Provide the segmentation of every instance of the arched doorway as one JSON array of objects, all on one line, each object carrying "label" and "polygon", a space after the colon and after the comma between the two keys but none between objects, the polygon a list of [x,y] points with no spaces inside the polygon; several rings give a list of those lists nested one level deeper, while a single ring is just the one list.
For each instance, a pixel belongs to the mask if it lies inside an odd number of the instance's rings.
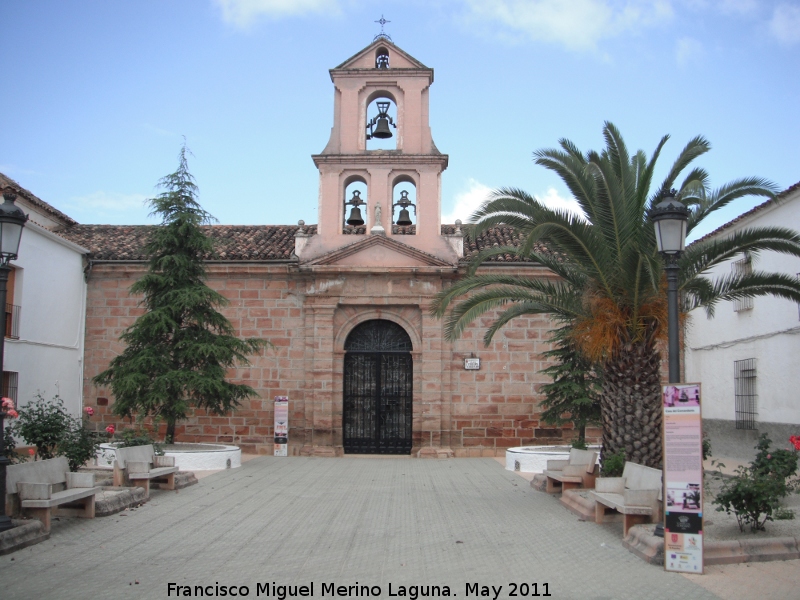
[{"label": "arched doorway", "polygon": [[412,396],[413,378],[412,345],[410,337],[401,326],[391,321],[378,319],[364,322],[354,328],[345,341],[343,417],[343,444],[345,453],[396,454],[410,454],[412,445]]}]

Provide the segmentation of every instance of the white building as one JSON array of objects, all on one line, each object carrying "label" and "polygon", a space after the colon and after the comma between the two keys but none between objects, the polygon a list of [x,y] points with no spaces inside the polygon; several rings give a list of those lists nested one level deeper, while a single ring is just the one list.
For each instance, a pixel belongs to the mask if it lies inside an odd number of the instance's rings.
[{"label": "white building", "polygon": [[[687,319],[685,346],[685,382],[702,382],[704,428],[712,438],[712,453],[716,443],[724,444],[729,455],[749,455],[760,433],[768,433],[775,447],[786,447],[790,435],[800,435],[800,311],[797,303],[774,297],[762,297],[741,301],[719,303],[713,318],[707,319],[704,309],[694,310]],[[716,230],[703,239],[724,237],[746,228],[772,226],[800,230],[800,182],[778,195],[777,200],[767,201]],[[740,256],[714,268],[710,274],[713,279],[742,270],[778,272],[800,277],[800,258],[773,252],[764,252],[754,256]]]},{"label": "white building", "polygon": [[23,406],[39,393],[48,400],[59,394],[69,412],[78,417],[82,403],[86,291],[84,273],[86,249],[57,235],[61,228],[75,224],[73,220],[0,173],[0,190],[9,187],[17,192],[16,204],[30,217],[23,231],[17,260],[11,262],[12,272],[9,277],[6,307],[6,331],[2,394],[16,399],[17,406]]}]

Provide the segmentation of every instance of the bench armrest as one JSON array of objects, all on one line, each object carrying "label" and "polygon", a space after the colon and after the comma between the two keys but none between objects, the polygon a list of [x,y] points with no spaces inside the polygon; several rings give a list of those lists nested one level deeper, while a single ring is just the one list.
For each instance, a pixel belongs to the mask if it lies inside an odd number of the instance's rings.
[{"label": "bench armrest", "polygon": [[153,460],[153,467],[175,467],[175,457],[162,456],[156,455]]},{"label": "bench armrest", "polygon": [[561,471],[565,466],[569,465],[569,460],[547,460],[547,470],[554,471]]},{"label": "bench armrest", "polygon": [[599,493],[608,493],[623,494],[625,487],[625,478],[621,477],[601,477],[595,480],[595,490]]},{"label": "bench armrest", "polygon": [[150,462],[138,461],[128,461],[126,466],[128,473],[146,473],[150,471]]},{"label": "bench armrest", "polygon": [[45,500],[51,498],[52,490],[51,484],[47,483],[23,482],[17,482],[17,488],[20,500]]}]

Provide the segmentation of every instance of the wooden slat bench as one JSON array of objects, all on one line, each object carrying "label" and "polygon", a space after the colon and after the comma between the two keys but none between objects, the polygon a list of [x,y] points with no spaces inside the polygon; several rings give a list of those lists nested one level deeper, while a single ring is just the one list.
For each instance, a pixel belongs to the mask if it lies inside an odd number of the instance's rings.
[{"label": "wooden slat bench", "polygon": [[547,460],[547,468],[543,473],[546,477],[546,493],[557,493],[569,489],[581,487],[586,488],[592,488],[599,469],[596,463],[598,455],[596,451],[572,449],[568,460]]},{"label": "wooden slat bench", "polygon": [[[94,473],[71,473],[65,456],[56,458],[7,466],[6,474],[6,492],[9,497],[7,504],[8,514],[21,513],[41,521],[46,532],[50,532],[51,522],[51,515],[62,516],[76,516],[86,518],[95,518],[95,495],[103,489],[94,485]],[[64,506],[72,504],[77,506]]]},{"label": "wooden slat bench", "polygon": [[142,445],[115,449],[116,458],[114,464],[114,486],[137,485],[144,487],[146,495],[149,496],[150,482],[155,481],[163,484],[166,489],[175,490],[175,474],[179,471],[174,462],[174,457],[156,456],[152,445]]},{"label": "wooden slat bench", "polygon": [[662,491],[662,471],[630,462],[626,462],[624,468],[622,477],[598,478],[595,482],[595,490],[590,493],[595,502],[595,523],[602,523],[607,510],[615,511],[623,514],[623,535],[626,536],[630,527],[636,524],[657,521],[660,517],[660,502]]}]

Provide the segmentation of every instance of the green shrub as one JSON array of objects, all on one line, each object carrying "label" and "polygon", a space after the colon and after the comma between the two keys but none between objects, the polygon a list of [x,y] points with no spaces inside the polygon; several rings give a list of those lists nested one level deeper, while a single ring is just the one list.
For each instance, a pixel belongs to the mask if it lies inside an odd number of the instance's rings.
[{"label": "green shrub", "polygon": [[624,467],[626,460],[624,453],[621,451],[615,454],[605,455],[602,458],[601,475],[605,477],[617,477],[621,476],[624,470]]},{"label": "green shrub", "polygon": [[37,393],[36,399],[19,410],[19,417],[8,427],[7,434],[19,436],[28,444],[36,448],[36,459],[49,459],[58,456],[65,456],[69,463],[70,470],[75,471],[95,456],[96,450],[105,437],[88,428],[85,422],[70,415],[64,406],[61,399],[57,394],[50,402]]},{"label": "green shrub", "polygon": [[588,450],[588,444],[584,438],[579,437],[572,440],[571,445],[572,448],[582,450]]},{"label": "green shrub", "polygon": [[740,467],[734,476],[725,482],[713,502],[718,505],[716,510],[735,514],[741,532],[748,524],[753,532],[764,530],[766,521],[773,521],[773,515],[781,510],[780,501],[798,487],[798,481],[789,479],[797,474],[798,452],[786,450],[770,450],[771,439],[764,433],[760,438],[756,448],[759,452],[749,467]]}]

